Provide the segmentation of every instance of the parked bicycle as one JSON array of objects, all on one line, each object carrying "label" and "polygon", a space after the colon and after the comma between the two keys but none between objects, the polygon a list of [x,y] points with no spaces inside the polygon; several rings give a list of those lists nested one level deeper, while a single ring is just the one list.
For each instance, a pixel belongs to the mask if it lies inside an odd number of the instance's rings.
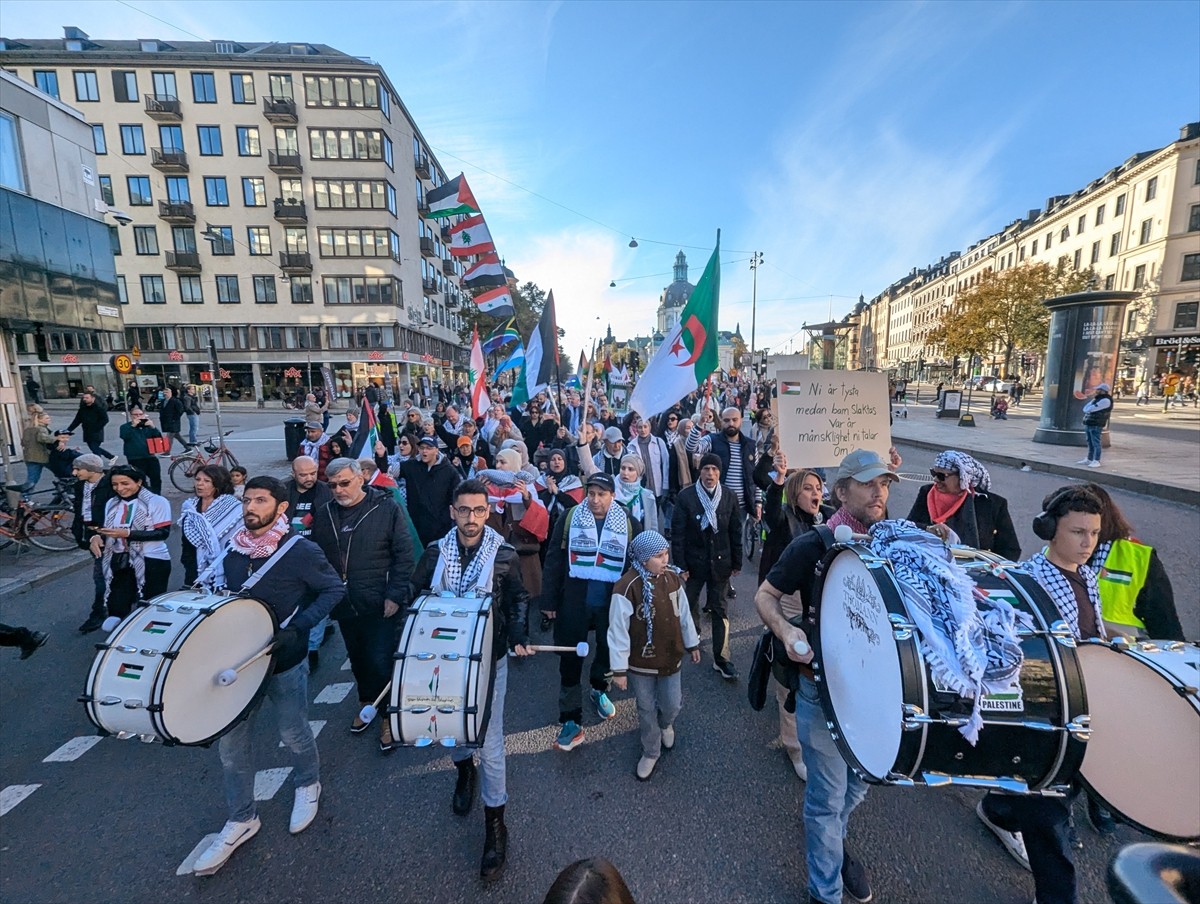
[{"label": "parked bicycle", "polygon": [[203,466],[214,464],[230,469],[239,465],[239,461],[225,443],[223,439],[234,431],[228,430],[221,436],[211,436],[203,446],[194,446],[178,456],[173,456],[168,471],[169,480],[179,491],[189,495],[195,490],[195,476]]},{"label": "parked bicycle", "polygon": [[745,556],[748,561],[752,560],[760,543],[765,544],[767,528],[765,522],[761,519],[757,519],[747,516],[743,521],[743,549]]},{"label": "parked bicycle", "polygon": [[[26,498],[20,497],[14,510],[9,498],[9,493],[4,493],[0,498],[0,550],[14,543],[30,543],[40,548],[52,551],[66,551],[78,548],[73,532],[74,512],[72,506],[56,505],[36,506]],[[11,491],[20,489],[11,485],[5,489]]]}]

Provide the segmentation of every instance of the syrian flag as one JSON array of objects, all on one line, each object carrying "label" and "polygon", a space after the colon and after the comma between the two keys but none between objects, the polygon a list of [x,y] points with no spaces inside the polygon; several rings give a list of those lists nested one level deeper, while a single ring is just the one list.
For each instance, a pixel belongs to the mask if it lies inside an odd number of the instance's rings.
[{"label": "syrian flag", "polygon": [[429,208],[427,218],[441,218],[464,214],[480,214],[480,208],[469,187],[464,175],[460,174],[458,177],[426,193],[426,202]]},{"label": "syrian flag", "polygon": [[525,354],[525,369],[513,391],[513,405],[527,401],[549,385],[556,372],[558,363],[558,338],[553,291],[550,290],[537,326],[527,342]]},{"label": "syrian flag", "polygon": [[647,367],[632,393],[629,406],[645,418],[662,412],[700,386],[718,366],[717,333],[720,277],[719,248],[720,234],[718,230],[717,244],[701,277],[680,316],[678,324],[672,329]]},{"label": "syrian flag", "polygon": [[364,396],[359,417],[359,425],[347,455],[349,459],[356,460],[363,458],[375,458],[375,445],[379,438],[378,423],[374,409]]},{"label": "syrian flag", "polygon": [[485,339],[482,344],[482,349],[485,354],[494,354],[511,342],[521,340],[515,325],[515,321],[511,318],[507,323],[500,327]]},{"label": "syrian flag", "polygon": [[515,310],[511,296],[507,287],[498,287],[474,297],[473,300],[481,312],[499,318],[510,318],[514,316]]},{"label": "syrian flag", "polygon": [[525,350],[524,345],[519,342],[517,347],[511,352],[509,356],[496,370],[493,376],[498,376],[505,371],[517,368],[523,368],[525,363]]},{"label": "syrian flag", "polygon": [[450,228],[449,233],[450,253],[455,256],[468,256],[496,251],[489,230],[481,214],[469,218]]},{"label": "syrian flag", "polygon": [[473,417],[482,417],[490,404],[486,382],[485,359],[478,335],[478,328],[474,327],[470,355],[471,398]]},{"label": "syrian flag", "polygon": [[462,282],[467,288],[476,289],[495,287],[508,285],[504,266],[496,252],[489,252],[481,255],[477,263],[473,265],[463,274]]}]

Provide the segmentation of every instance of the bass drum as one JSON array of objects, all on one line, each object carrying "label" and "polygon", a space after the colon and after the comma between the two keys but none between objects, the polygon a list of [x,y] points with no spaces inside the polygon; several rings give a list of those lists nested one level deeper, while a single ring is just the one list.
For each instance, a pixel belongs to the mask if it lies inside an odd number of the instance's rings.
[{"label": "bass drum", "polygon": [[974,702],[938,685],[925,661],[891,566],[864,545],[837,545],[827,554],[817,588],[820,604],[814,670],[824,713],[840,752],[853,769],[868,782],[880,784],[964,785],[1021,792],[1055,791],[1068,785],[1082,762],[1087,734],[1087,699],[1072,634],[1049,599],[1032,578],[1011,569],[1013,563],[970,548],[953,550],[981,595],[1001,599],[1030,616],[1034,628],[1020,633],[1024,658],[1017,690],[985,697],[981,708],[984,724],[974,747],[957,730],[970,716]]},{"label": "bass drum", "polygon": [[1079,657],[1089,694],[1092,734],[1080,773],[1084,785],[1110,809],[1140,829],[1168,840],[1193,841],[1200,837],[1200,644],[1166,641],[1145,641],[1132,644],[1120,640],[1112,642],[1090,641],[1080,645]]}]

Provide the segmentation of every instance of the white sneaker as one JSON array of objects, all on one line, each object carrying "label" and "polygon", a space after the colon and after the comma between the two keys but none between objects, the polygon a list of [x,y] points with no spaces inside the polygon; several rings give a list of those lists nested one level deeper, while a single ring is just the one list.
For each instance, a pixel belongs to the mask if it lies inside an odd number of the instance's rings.
[{"label": "white sneaker", "polygon": [[1084,458],[1086,459],[1079,460],[1075,463],[1078,464],[1085,465],[1090,464],[1090,459]]},{"label": "white sneaker", "polygon": [[985,814],[982,799],[977,803],[976,812],[978,817],[997,837],[1011,856],[1025,869],[1031,871],[1027,851],[1021,833],[1008,832],[989,820]]},{"label": "white sneaker", "polygon": [[661,731],[661,742],[663,749],[670,750],[674,747],[675,741],[675,731],[673,725],[665,727]]},{"label": "white sneaker", "polygon": [[297,788],[295,792],[294,804],[290,819],[289,830],[291,834],[297,834],[303,831],[310,825],[317,815],[321,788],[320,781],[309,785]]},{"label": "white sneaker", "polygon": [[793,768],[799,779],[805,783],[807,780],[807,769],[806,765],[802,759],[797,759],[792,761]]},{"label": "white sneaker", "polygon": [[193,872],[198,876],[210,876],[217,872],[227,861],[235,850],[255,835],[261,827],[260,819],[256,816],[248,821],[228,821],[211,845],[198,856],[193,865]]},{"label": "white sneaker", "polygon": [[1097,468],[1101,467],[1101,461],[1093,461],[1088,464],[1088,467],[1093,468]]},{"label": "white sneaker", "polygon": [[650,778],[657,764],[657,758],[651,758],[643,756],[639,760],[636,770],[636,777],[641,781],[645,781]]}]

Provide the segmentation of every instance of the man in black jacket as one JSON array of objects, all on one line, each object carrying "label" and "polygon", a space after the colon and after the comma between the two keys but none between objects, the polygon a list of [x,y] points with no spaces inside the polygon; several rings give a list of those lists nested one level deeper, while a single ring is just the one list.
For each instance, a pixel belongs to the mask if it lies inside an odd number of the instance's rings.
[{"label": "man in black jacket", "polygon": [[422,544],[427,545],[443,537],[453,527],[450,512],[454,490],[461,479],[460,474],[438,449],[436,437],[422,436],[417,444],[418,459],[400,463],[400,476],[406,482],[408,510]]},{"label": "man in black jacket", "polygon": [[82,427],[83,440],[91,452],[110,462],[115,456],[103,448],[105,427],[109,421],[109,416],[103,405],[93,393],[85,391],[82,395],[78,411],[67,429],[72,432],[77,426]]},{"label": "man in black jacket", "polygon": [[[106,504],[113,495],[111,484],[104,473],[103,460],[98,455],[90,453],[78,456],[73,462],[72,475],[77,479],[73,489],[74,518],[71,530],[80,549],[88,549],[91,536],[90,529],[104,526]],[[106,618],[105,593],[106,592],[102,558],[94,558],[93,566],[94,598],[90,615],[78,629],[83,635],[99,629]]]},{"label": "man in black jacket", "polygon": [[[394,616],[409,603],[409,586],[414,564],[412,541],[402,514],[389,491],[366,486],[359,463],[346,457],[332,460],[326,468],[327,481],[334,499],[315,515],[311,539],[319,545],[345,585],[345,597],[331,612],[341,629],[362,704],[373,703],[390,679],[399,621]],[[386,718],[381,724],[380,749],[387,754],[396,747]],[[362,733],[368,726],[356,714],[350,731]]]},{"label": "man in black jacket", "polygon": [[742,512],[734,496],[721,485],[722,463],[718,455],[710,452],[701,457],[699,482],[680,492],[676,500],[672,522],[672,556],[676,566],[682,568],[686,591],[694,623],[699,624],[701,590],[706,589],[706,606],[712,623],[713,668],[728,680],[735,680],[738,673],[730,658],[728,639],[729,625],[725,602],[725,589],[729,578],[740,573],[742,562]]},{"label": "man in black jacket", "polygon": [[[507,802],[503,715],[507,682],[507,655],[510,650],[518,656],[528,656],[528,593],[522,582],[518,554],[486,523],[489,513],[488,488],[478,480],[460,482],[454,493],[452,508],[455,528],[441,539],[427,546],[412,578],[413,597],[425,590],[461,597],[470,592],[492,595],[494,624],[493,653],[495,668],[490,720],[480,753],[481,793],[485,809],[485,844],[480,873],[485,882],[499,878],[505,866],[507,834],[503,813]],[[476,771],[471,749],[455,747],[451,754],[458,773],[451,809],[461,816],[469,812],[473,801]]]},{"label": "man in black jacket", "polygon": [[184,405],[175,395],[175,390],[169,386],[164,389],[164,399],[160,414],[160,425],[162,434],[169,439],[178,441],[186,450],[190,447],[180,434],[183,416],[185,412]]}]

